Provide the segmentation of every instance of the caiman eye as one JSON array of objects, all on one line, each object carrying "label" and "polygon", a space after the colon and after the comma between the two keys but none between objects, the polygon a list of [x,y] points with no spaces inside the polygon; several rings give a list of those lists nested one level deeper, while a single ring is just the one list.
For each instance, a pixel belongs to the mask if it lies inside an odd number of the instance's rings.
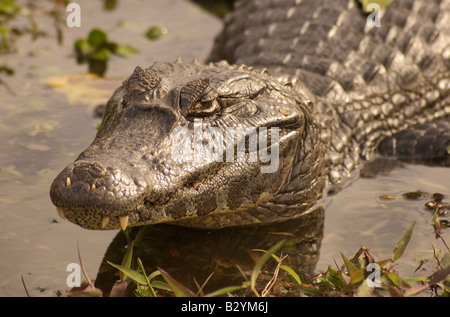
[{"label": "caiman eye", "polygon": [[218,97],[218,102],[220,105],[222,109],[226,109],[231,108],[242,103],[243,99],[244,98],[236,98],[224,97],[220,97],[219,99]]},{"label": "caiman eye", "polygon": [[220,105],[216,99],[211,99],[213,100],[200,101],[191,106],[191,107],[188,112],[188,115],[199,116],[208,116],[214,113],[219,111],[221,109]]},{"label": "caiman eye", "polygon": [[200,116],[207,116],[221,109],[217,101],[218,95],[216,90],[214,86],[210,84],[209,79],[205,79],[200,79],[192,81],[183,86],[180,93],[179,105],[181,114],[185,116],[187,115]]}]

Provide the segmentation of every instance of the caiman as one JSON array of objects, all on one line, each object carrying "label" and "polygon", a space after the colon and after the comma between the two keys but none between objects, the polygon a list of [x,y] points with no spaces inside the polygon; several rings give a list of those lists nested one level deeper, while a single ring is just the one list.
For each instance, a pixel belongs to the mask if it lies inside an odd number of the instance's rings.
[{"label": "caiman", "polygon": [[387,7],[364,15],[358,2],[351,0],[246,0],[235,3],[234,10],[225,17],[223,30],[217,37],[210,57],[205,65],[198,62],[158,62],[147,68],[137,67],[115,92],[107,104],[99,130],[92,144],[57,176],[51,187],[50,195],[61,217],[88,229],[114,229],[168,222],[186,226],[210,228],[267,223],[291,219],[308,212],[323,197],[327,187],[345,179],[365,161],[379,154],[421,160],[448,159],[450,139],[450,0],[395,0]]}]

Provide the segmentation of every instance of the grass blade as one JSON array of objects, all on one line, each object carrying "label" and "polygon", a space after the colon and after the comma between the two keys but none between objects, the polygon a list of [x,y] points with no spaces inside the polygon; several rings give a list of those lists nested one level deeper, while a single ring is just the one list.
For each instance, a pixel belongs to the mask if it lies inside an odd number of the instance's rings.
[{"label": "grass blade", "polygon": [[[123,259],[122,260],[121,266],[126,268],[130,268],[131,266],[132,258],[133,254],[134,242],[133,240],[128,246],[125,254]],[[122,271],[120,273],[120,279],[121,281],[125,281],[127,274]]]},{"label": "grass blade", "polygon": [[263,266],[272,255],[274,253],[284,244],[285,240],[282,240],[275,245],[266,252],[258,261],[255,265],[254,269],[253,269],[250,281],[250,286],[253,291],[258,298],[260,295],[256,290],[256,282],[257,278],[260,273]]},{"label": "grass blade", "polygon": [[129,277],[136,282],[140,284],[145,285],[147,284],[146,277],[144,277],[144,275],[127,267],[120,265],[115,264],[111,262],[107,261],[108,265],[109,264],[120,271],[120,272]]},{"label": "grass blade", "polygon": [[247,283],[243,283],[243,285],[239,286],[231,286],[222,288],[212,292],[205,295],[205,297],[214,297],[226,295],[226,294],[231,293],[238,290],[247,288],[248,287]]},{"label": "grass blade", "polygon": [[158,269],[166,282],[177,297],[195,297],[197,296],[193,292],[176,280],[166,272],[162,269],[159,266]]},{"label": "grass blade", "polygon": [[143,276],[145,279],[146,283],[150,290],[152,297],[156,297],[156,294],[150,282],[150,280],[147,276],[145,272],[145,270],[142,261],[141,262],[140,258],[137,258],[138,265],[140,266]]},{"label": "grass blade", "polygon": [[280,268],[281,269],[285,270],[287,272],[294,278],[296,282],[300,285],[302,284],[302,282],[298,274],[291,268],[285,265],[281,265]]},{"label": "grass blade", "polygon": [[[280,269],[282,269],[289,273],[296,281],[300,286],[302,283],[300,278],[298,274],[291,268],[285,265],[280,265]],[[278,262],[282,261],[281,260],[279,257],[274,254],[272,254],[272,257]],[[262,252],[267,253],[267,251],[262,249],[254,249],[251,251],[258,251]]]},{"label": "grass blade", "polygon": [[171,292],[172,290],[168,285],[167,283],[160,281],[156,280],[151,282],[152,287],[160,289],[166,291]]},{"label": "grass blade", "polygon": [[395,261],[399,259],[402,255],[411,237],[415,222],[413,222],[413,223],[405,232],[395,247],[392,252],[392,259]]}]

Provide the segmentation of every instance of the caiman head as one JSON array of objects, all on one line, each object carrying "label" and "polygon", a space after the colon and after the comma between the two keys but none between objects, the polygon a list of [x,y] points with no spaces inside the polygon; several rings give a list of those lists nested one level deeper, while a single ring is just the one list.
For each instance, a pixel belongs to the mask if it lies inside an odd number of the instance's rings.
[{"label": "caiman head", "polygon": [[178,61],[174,63],[156,63],[148,69],[137,67],[132,74],[115,92],[107,104],[99,130],[92,144],[56,177],[50,189],[51,198],[61,217],[88,229],[112,229],[174,221],[191,217],[203,217],[214,214],[241,211],[269,202],[290,179],[294,163],[300,160],[301,147],[309,126],[315,125],[305,99],[294,89],[263,72],[221,63],[206,65]]}]

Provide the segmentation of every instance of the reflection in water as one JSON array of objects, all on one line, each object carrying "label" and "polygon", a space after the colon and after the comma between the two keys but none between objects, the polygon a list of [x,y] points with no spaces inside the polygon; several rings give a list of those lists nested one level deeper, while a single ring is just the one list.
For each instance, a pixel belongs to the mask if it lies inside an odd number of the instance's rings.
[{"label": "reflection in water", "polygon": [[[222,287],[241,284],[244,280],[236,266],[238,265],[245,272],[251,272],[257,260],[262,253],[251,250],[256,249],[267,250],[281,240],[286,240],[281,250],[283,254],[289,254],[283,263],[303,273],[312,273],[318,260],[320,247],[323,235],[324,213],[322,208],[318,208],[310,213],[301,217],[280,223],[261,226],[251,226],[210,230],[193,229],[166,224],[132,228],[130,236],[133,240],[142,229],[142,239],[134,248],[134,255],[140,258],[144,264],[147,274],[155,271],[159,266],[184,285],[193,290],[197,290],[194,279],[201,285],[214,271],[214,273],[204,288],[205,293],[216,290]],[[120,264],[124,255],[127,242],[124,234],[120,231],[111,243],[104,257],[95,282],[95,286],[101,289],[107,297],[113,285],[118,278],[118,271],[105,261]]]}]

